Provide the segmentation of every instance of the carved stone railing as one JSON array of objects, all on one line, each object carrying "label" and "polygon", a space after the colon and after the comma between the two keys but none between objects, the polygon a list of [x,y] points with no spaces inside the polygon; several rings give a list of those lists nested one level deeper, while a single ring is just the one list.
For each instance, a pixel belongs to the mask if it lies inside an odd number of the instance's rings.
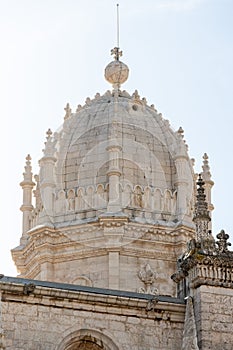
[{"label": "carved stone railing", "polygon": [[187,251],[179,258],[177,265],[177,271],[171,277],[178,285],[178,292],[180,296],[187,296],[190,288],[196,288],[201,285],[221,286],[229,288],[233,288],[233,252],[228,250],[229,242],[227,242],[229,236],[222,230],[217,236],[218,241],[214,241],[213,239],[206,239],[198,242],[194,239],[189,242]]},{"label": "carved stone railing", "polygon": [[[137,185],[133,187],[128,185],[125,186],[121,185],[121,210],[130,218],[136,217],[151,221],[163,220],[164,221],[172,221],[176,219],[177,196],[177,192],[168,189],[162,190],[157,188],[153,188],[149,186],[144,187]],[[99,212],[106,212],[109,198],[109,185],[98,184],[94,186],[80,187],[67,190],[61,190],[55,193],[54,192],[53,206],[52,210],[54,218],[51,219],[54,223],[59,216],[66,215],[68,220],[80,220],[89,218],[93,218],[98,215]],[[48,208],[43,206],[43,198],[41,198],[30,214],[30,229],[44,222],[43,221],[44,212],[46,213]]]}]

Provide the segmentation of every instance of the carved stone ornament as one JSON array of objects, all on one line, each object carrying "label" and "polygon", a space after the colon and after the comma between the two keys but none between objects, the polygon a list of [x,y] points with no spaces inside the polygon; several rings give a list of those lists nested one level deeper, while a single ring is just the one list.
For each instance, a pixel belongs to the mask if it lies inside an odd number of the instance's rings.
[{"label": "carved stone ornament", "polygon": [[218,246],[218,251],[221,253],[226,253],[227,255],[228,251],[229,253],[228,246],[231,246],[231,243],[226,241],[229,239],[229,235],[225,233],[224,229],[223,231],[222,229],[218,235],[217,233],[217,237],[218,241],[216,242]]},{"label": "carved stone ornament", "polygon": [[33,283],[28,283],[30,284],[25,284],[23,289],[23,293],[26,295],[28,295],[32,293],[35,289],[35,284]]},{"label": "carved stone ornament", "polygon": [[195,288],[201,285],[205,285],[222,286],[233,289],[233,277],[232,273],[233,265],[233,252],[228,250],[228,246],[232,244],[228,242],[229,236],[224,230],[217,234],[217,242],[213,237],[211,232],[208,228],[208,225],[211,220],[206,200],[205,189],[205,183],[202,178],[201,174],[199,174],[197,185],[197,190],[194,216],[193,220],[196,225],[196,239],[193,239],[188,243],[187,250],[177,261],[177,271],[171,277],[174,282],[178,283],[178,293],[180,294],[187,295],[189,288]]},{"label": "carved stone ornament", "polygon": [[188,275],[189,277],[190,287],[197,287],[202,284],[227,287],[229,288],[233,288],[233,278],[232,274],[233,264],[233,252],[228,250],[229,243],[227,241],[230,236],[222,230],[217,236],[218,241],[211,239],[204,239],[197,241],[194,239],[189,242],[187,251],[178,259],[177,266],[177,271],[171,277],[174,282],[178,283],[185,279]]},{"label": "carved stone ornament", "polygon": [[5,338],[3,330],[1,328],[0,333],[0,349],[6,349],[5,340]]},{"label": "carved stone ornament", "polygon": [[148,264],[150,263],[146,263],[138,273],[138,276],[140,280],[144,283],[144,287],[139,288],[138,291],[139,293],[152,294],[157,295],[158,293],[158,289],[153,286],[154,283],[156,279],[156,273],[152,270],[150,265]]},{"label": "carved stone ornament", "polygon": [[158,303],[158,299],[157,297],[153,297],[152,299],[148,301],[146,308],[146,311],[155,311],[157,303]]}]

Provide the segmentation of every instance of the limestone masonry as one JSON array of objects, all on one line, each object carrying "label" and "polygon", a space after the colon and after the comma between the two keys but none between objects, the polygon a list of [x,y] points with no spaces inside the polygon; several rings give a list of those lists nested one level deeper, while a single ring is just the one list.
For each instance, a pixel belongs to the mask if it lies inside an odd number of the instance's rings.
[{"label": "limestone masonry", "polygon": [[22,233],[18,247],[12,249],[12,256],[18,271],[18,277],[0,276],[1,298],[1,310],[0,349],[25,350],[195,350],[233,350],[233,252],[229,250],[228,236],[223,230],[214,238],[211,229],[211,213],[213,209],[211,198],[212,182],[207,153],[203,157],[203,165],[199,175],[194,172],[194,160],[190,159],[182,128],[175,131],[153,105],[149,106],[145,98],[141,98],[137,90],[131,94],[120,88],[129,76],[129,67],[120,60],[122,53],[117,47],[112,50],[115,59],[105,68],[105,78],[114,88],[102,95],[97,93],[93,99],[87,98],[83,106],[79,105],[74,113],[67,103],[63,124],[57,132],[47,131],[45,144],[39,164],[39,174],[33,175],[30,155],[27,156],[21,186],[23,191],[22,216]]}]

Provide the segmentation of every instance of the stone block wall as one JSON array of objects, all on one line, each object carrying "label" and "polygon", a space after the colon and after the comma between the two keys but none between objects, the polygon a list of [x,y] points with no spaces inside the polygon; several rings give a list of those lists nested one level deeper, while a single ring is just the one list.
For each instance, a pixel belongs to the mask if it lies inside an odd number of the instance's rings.
[{"label": "stone block wall", "polygon": [[151,300],[152,295],[144,298],[138,298],[137,294],[130,296],[106,294],[106,289],[103,294],[92,292],[82,292],[63,289],[36,286],[31,289],[25,288],[25,284],[18,284],[10,285],[4,284],[2,288],[2,328],[4,333],[6,350],[61,350],[86,349],[84,342],[92,340],[89,345],[90,349],[119,350],[181,350],[181,345],[184,322],[185,304],[160,300]]},{"label": "stone block wall", "polygon": [[[7,350],[60,350],[60,346],[65,338],[84,329],[91,335],[96,329],[101,334],[100,339],[106,335],[110,338],[119,350],[152,350],[156,349],[165,350],[181,350],[182,323],[171,324],[171,322],[163,320],[157,321],[150,319],[129,315],[102,314],[98,312],[83,310],[76,310],[37,305],[27,305],[15,303],[4,303],[3,308],[4,312],[3,325],[5,332]],[[61,350],[66,350],[65,345]]]},{"label": "stone block wall", "polygon": [[214,349],[215,350],[233,350],[233,289],[203,285],[194,290],[194,307],[198,338],[198,345],[200,350]]}]

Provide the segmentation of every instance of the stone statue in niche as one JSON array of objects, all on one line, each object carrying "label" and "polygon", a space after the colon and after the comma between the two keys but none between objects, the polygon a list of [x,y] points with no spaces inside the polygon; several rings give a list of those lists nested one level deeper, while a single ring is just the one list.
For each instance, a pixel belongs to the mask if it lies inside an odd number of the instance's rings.
[{"label": "stone statue in niche", "polygon": [[144,193],[144,207],[147,209],[151,209],[151,189],[148,187],[146,187]]},{"label": "stone statue in niche", "polygon": [[70,211],[74,211],[75,207],[75,194],[74,190],[69,190],[68,195],[68,210]]},{"label": "stone statue in niche", "polygon": [[61,190],[61,192],[60,190],[57,196],[57,199],[55,203],[55,212],[58,213],[66,213],[68,209],[68,203],[66,197],[65,191]]},{"label": "stone statue in niche", "polygon": [[136,186],[135,188],[134,195],[134,204],[136,207],[140,207],[141,209],[142,205],[142,190],[140,186]]},{"label": "stone statue in niche", "polygon": [[152,294],[157,295],[158,293],[158,289],[154,287],[154,283],[156,279],[156,274],[152,269],[149,263],[146,263],[141,269],[138,273],[138,276],[140,280],[144,283],[144,287],[140,287],[138,290],[139,293]]},{"label": "stone statue in niche", "polygon": [[77,193],[77,197],[75,199],[75,209],[78,210],[83,210],[85,207],[84,194],[84,190],[83,188],[79,188]]}]

